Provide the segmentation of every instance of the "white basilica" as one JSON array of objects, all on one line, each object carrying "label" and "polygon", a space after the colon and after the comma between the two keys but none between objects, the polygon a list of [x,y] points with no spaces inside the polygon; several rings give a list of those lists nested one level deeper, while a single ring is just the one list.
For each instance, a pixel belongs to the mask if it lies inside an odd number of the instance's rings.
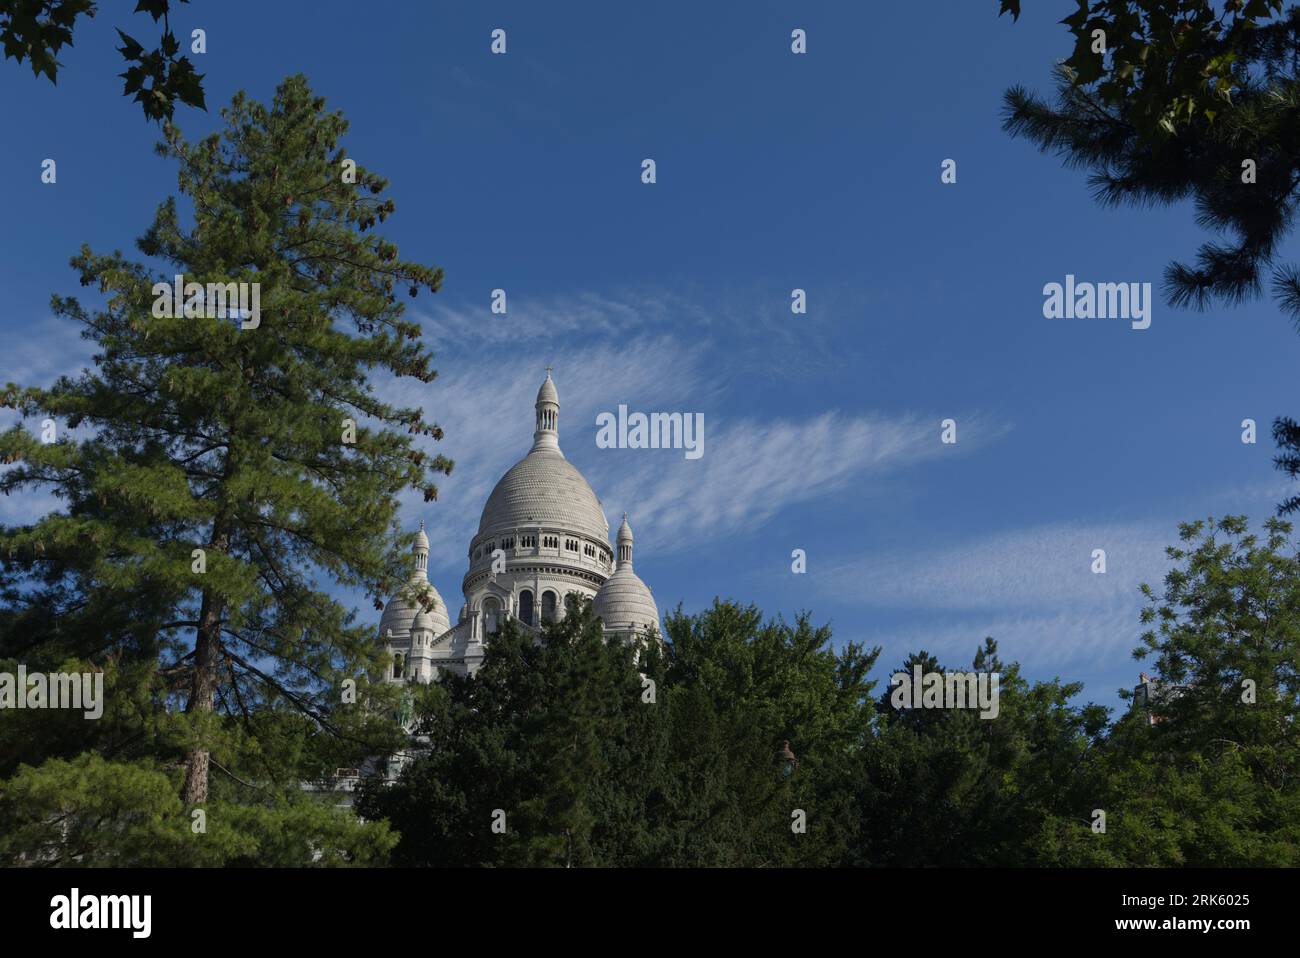
[{"label": "white basilica", "polygon": [[536,399],[534,441],[529,453],[506,472],[487,499],[477,533],[468,546],[468,568],[461,585],[465,601],[453,626],[441,595],[428,579],[429,542],[422,525],[415,542],[416,571],[406,587],[386,605],[379,626],[380,638],[393,659],[387,679],[396,682],[430,682],[444,670],[472,675],[482,662],[486,643],[504,620],[512,617],[525,629],[540,635],[542,624],[564,617],[567,597],[589,598],[608,635],[636,636],[659,631],[659,614],[650,590],[632,569],[633,536],[625,514],[617,535],[616,552],[610,541],[608,523],[599,500],[582,474],[565,458],[558,444],[559,397],[549,371]]}]

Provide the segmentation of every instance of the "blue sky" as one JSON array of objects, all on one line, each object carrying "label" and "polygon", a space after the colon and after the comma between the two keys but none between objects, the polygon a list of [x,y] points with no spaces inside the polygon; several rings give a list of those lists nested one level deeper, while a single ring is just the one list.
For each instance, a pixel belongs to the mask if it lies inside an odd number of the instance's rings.
[{"label": "blue sky", "polygon": [[[1270,466],[1269,422],[1300,407],[1291,384],[1300,338],[1268,302],[1195,314],[1157,303],[1149,330],[1118,321],[1044,319],[1042,286],[1065,279],[1155,284],[1169,259],[1190,258],[1201,238],[1189,210],[1102,210],[1091,201],[1085,177],[1000,131],[1001,92],[1015,82],[1046,92],[1053,61],[1068,54],[1067,1],[1029,4],[1019,24],[997,16],[995,0],[948,0],[931,4],[728,2],[709,3],[260,3],[195,0],[172,20],[178,35],[205,28],[208,113],[183,109],[178,122],[191,138],[210,131],[235,90],[268,100],[281,77],[300,70],[351,122],[349,153],[390,180],[399,211],[383,228],[405,257],[445,268],[444,291],[415,302],[442,375],[431,387],[402,382],[389,393],[422,403],[447,432],[440,450],[457,461],[436,505],[409,501],[408,520],[426,519],[434,543],[430,574],[455,612],[468,542],[492,483],[529,447],[534,392],[550,364],[561,395],[561,445],[599,494],[613,525],[626,508],[637,534],[637,567],[662,608],[703,609],[716,594],[832,623],[837,638],[883,645],[880,676],[921,647],[960,667],[988,634],[1033,677],[1086,681],[1085,697],[1114,705],[1116,687],[1135,683],[1140,581],[1159,581],[1178,521],[1231,512],[1266,518],[1288,486]],[[0,63],[0,180],[6,224],[0,250],[0,380],[43,384],[89,355],[72,327],[49,316],[49,296],[80,291],[66,261],[81,245],[129,250],[176,179],[151,149],[159,134],[121,94],[115,25],[145,41],[152,22],[107,2],[65,53],[57,89],[10,62]],[[596,413],[631,409],[704,413],[707,453],[596,448]],[[0,521],[20,521],[51,504],[35,495],[0,503]],[[1260,423],[1260,443],[1241,444],[1240,421]],[[957,445],[939,443],[941,419],[957,420]],[[490,55],[489,33],[507,30],[508,54]],[[58,184],[40,184],[40,162],[57,159]],[[789,52],[793,28],[807,30],[808,54]],[[1090,573],[1092,549],[1107,550],[1108,574]],[[807,315],[789,311],[794,287],[808,291]],[[957,160],[958,183],[940,184],[940,162]],[[508,292],[507,316],[488,311],[496,287]],[[790,572],[794,548],[807,551],[808,574]],[[655,159],[658,183],[641,184],[641,161]]]}]

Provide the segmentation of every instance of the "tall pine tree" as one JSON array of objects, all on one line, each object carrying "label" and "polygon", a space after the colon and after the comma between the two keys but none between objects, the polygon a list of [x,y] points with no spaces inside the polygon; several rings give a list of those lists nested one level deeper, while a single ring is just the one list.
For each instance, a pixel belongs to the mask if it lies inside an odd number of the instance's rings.
[{"label": "tall pine tree", "polygon": [[[184,774],[179,796],[188,808],[208,801],[213,764],[250,789],[269,777],[287,788],[323,735],[361,755],[394,739],[389,690],[366,680],[379,663],[368,625],[326,591],[331,586],[362,590],[378,602],[401,580],[409,554],[396,525],[399,493],[415,487],[430,501],[451,462],[418,449],[417,437],[442,438],[417,408],[397,408],[376,396],[376,376],[435,378],[417,325],[403,318],[402,295],[439,289],[442,270],[403,259],[374,228],[395,210],[383,178],[351,160],[340,144],[348,124],[297,76],[285,80],[268,106],[238,95],[224,112],[224,129],[194,143],[169,124],[158,153],[176,163],[188,223],[175,197],[163,201],[137,245],[147,264],[84,248],[71,262],[82,283],[103,295],[98,307],[55,296],[54,312],[78,324],[97,350],[94,369],[42,389],[8,384],[0,399],[28,419],[55,423],[58,441],[46,442],[21,425],[0,435],[1,492],[53,491],[63,508],[25,526],[0,528],[0,654],[31,661],[109,664],[135,684],[117,683],[116,722],[129,726],[82,740],[117,757],[151,756]],[[154,286],[202,283],[185,291],[185,309],[167,310]],[[232,309],[233,284],[250,284],[244,310]]]}]

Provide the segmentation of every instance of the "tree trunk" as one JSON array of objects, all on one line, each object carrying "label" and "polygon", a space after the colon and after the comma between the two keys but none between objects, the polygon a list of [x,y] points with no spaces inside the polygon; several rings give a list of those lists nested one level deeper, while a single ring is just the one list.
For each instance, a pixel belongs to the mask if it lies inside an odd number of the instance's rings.
[{"label": "tree trunk", "polygon": [[[221,661],[221,620],[223,609],[221,600],[205,589],[203,595],[197,634],[190,695],[186,707],[186,713],[209,713],[213,711]],[[186,776],[181,799],[188,807],[207,802],[210,753],[200,742],[191,749],[187,758]],[[209,550],[223,553],[228,546],[229,538],[222,521],[217,520]]]}]

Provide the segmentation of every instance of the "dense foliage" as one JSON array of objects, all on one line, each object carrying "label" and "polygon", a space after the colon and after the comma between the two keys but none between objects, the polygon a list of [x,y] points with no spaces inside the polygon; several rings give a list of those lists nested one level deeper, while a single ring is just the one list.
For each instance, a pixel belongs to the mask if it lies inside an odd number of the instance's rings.
[{"label": "dense foliage", "polygon": [[[1124,713],[1112,726],[1103,707],[1074,704],[1082,687],[1057,681],[1029,683],[988,639],[959,670],[1000,674],[1000,714],[988,720],[973,709],[898,708],[867,677],[878,655],[850,644],[834,650],[829,632],[804,618],[764,623],[758,610],[721,602],[699,615],[670,614],[663,643],[636,657],[625,643],[604,643],[589,611],[577,609],[537,644],[509,625],[495,639],[477,679],[450,679],[431,693],[421,716],[428,749],[393,786],[373,782],[359,801],[364,816],[386,819],[401,836],[392,859],[403,865],[791,866],[1286,865],[1300,864],[1300,747],[1296,742],[1297,656],[1300,651],[1300,565],[1283,522],[1271,520],[1262,539],[1250,534],[1243,518],[1186,525],[1162,594],[1149,590],[1148,630],[1134,655],[1153,656],[1154,687],[1181,692]],[[945,669],[924,651],[899,664],[899,672]],[[785,741],[798,760],[790,772]],[[793,829],[801,810],[807,831]]]}]

